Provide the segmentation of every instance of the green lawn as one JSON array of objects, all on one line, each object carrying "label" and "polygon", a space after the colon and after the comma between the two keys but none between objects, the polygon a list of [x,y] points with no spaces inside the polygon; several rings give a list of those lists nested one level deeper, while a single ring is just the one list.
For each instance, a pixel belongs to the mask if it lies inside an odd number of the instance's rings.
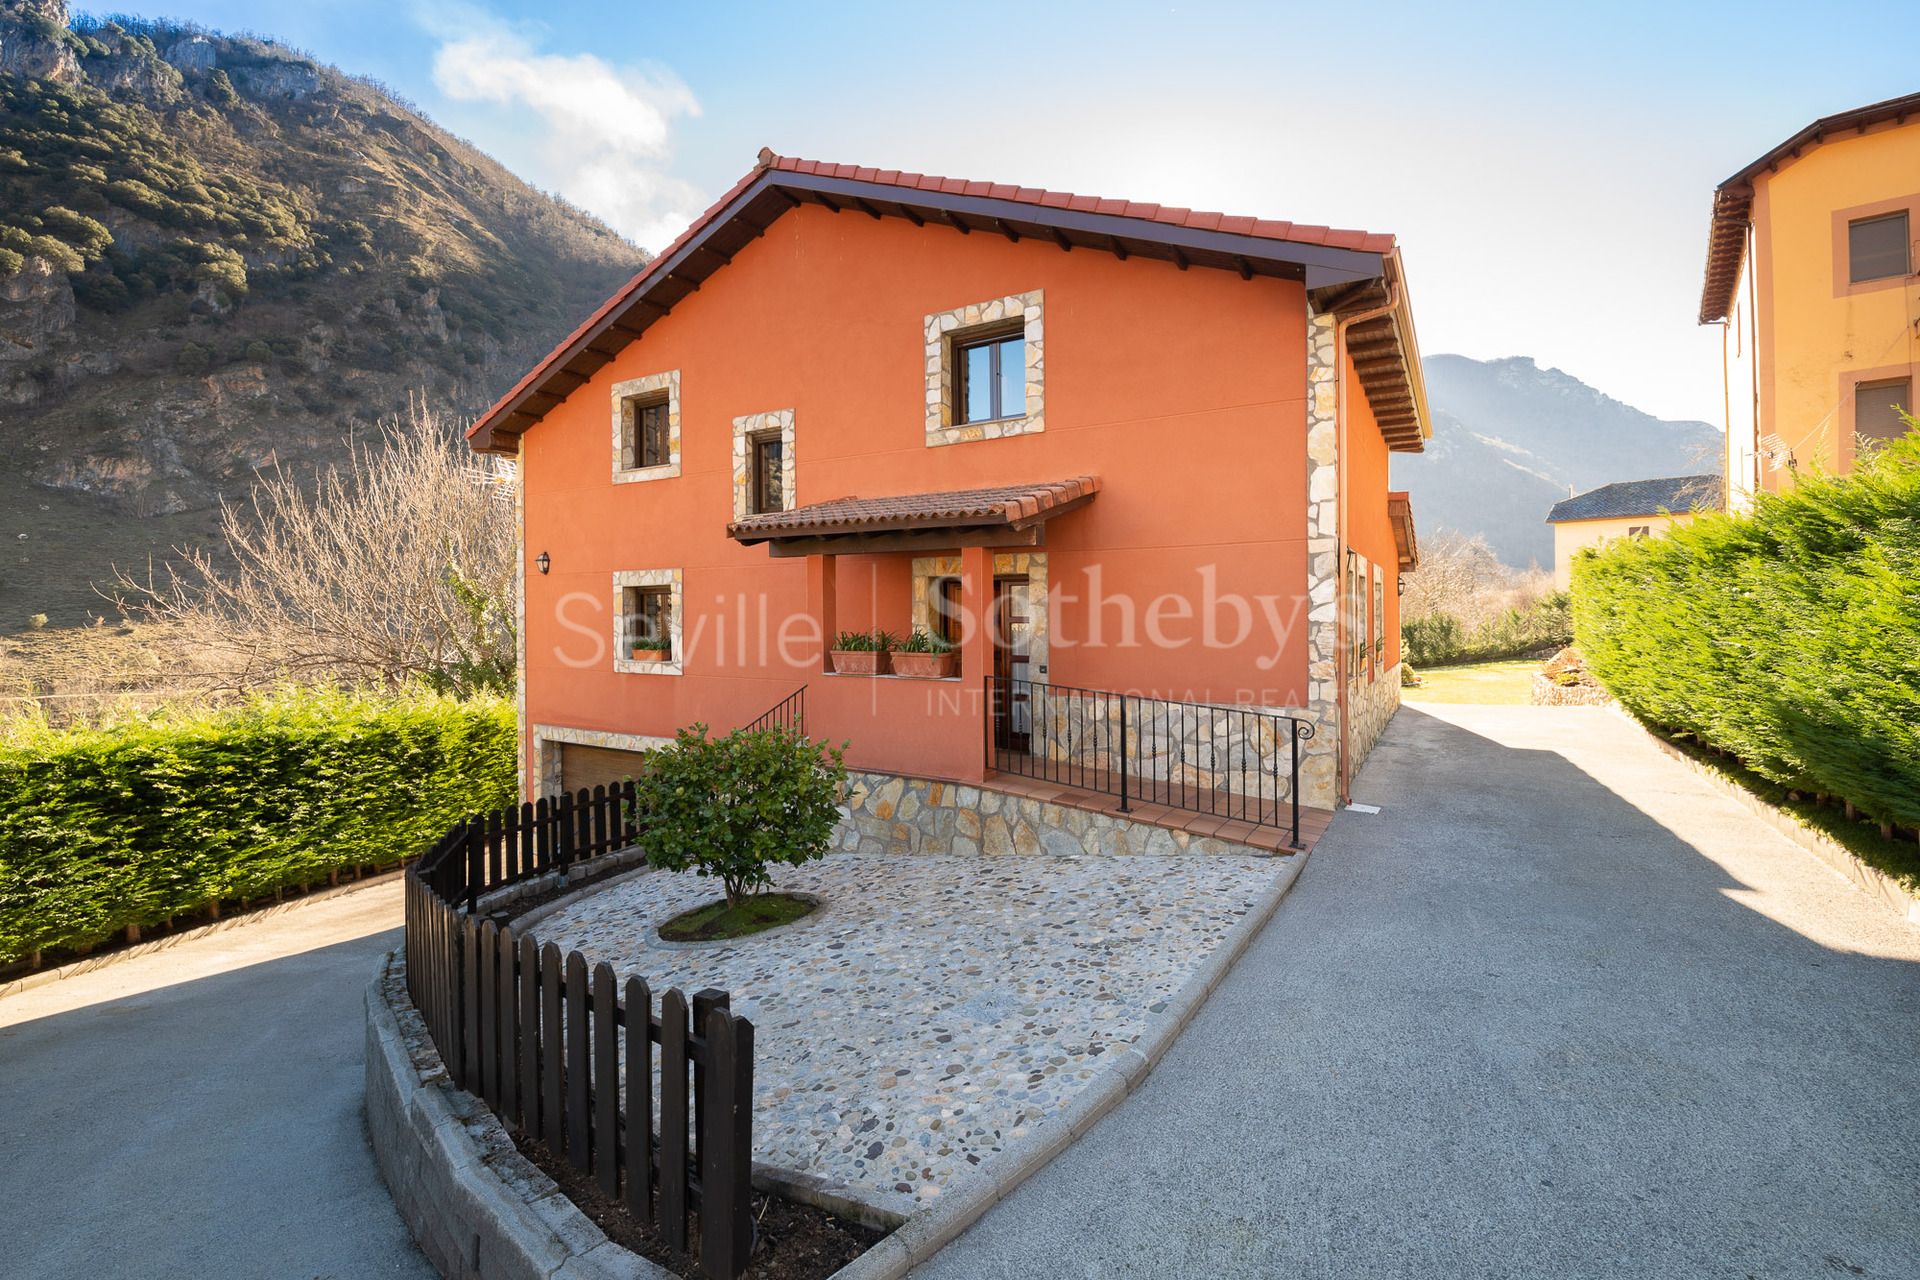
[{"label": "green lawn", "polygon": [[1417,669],[1422,681],[1421,686],[1402,689],[1403,700],[1409,702],[1525,705],[1529,703],[1530,679],[1541,667],[1539,659],[1516,659],[1455,666]]}]

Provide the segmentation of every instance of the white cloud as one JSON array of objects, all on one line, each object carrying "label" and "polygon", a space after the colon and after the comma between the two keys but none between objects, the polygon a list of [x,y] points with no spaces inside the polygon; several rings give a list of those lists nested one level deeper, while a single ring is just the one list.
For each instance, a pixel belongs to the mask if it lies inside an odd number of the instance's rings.
[{"label": "white cloud", "polygon": [[534,183],[556,191],[644,246],[657,251],[688,225],[704,205],[697,190],[666,172],[675,120],[700,114],[693,92],[666,67],[612,64],[593,54],[543,54],[522,34],[474,11],[433,8],[421,11],[423,23],[441,39],[432,64],[435,86],[451,100],[493,104],[531,116],[533,143],[515,166]]}]

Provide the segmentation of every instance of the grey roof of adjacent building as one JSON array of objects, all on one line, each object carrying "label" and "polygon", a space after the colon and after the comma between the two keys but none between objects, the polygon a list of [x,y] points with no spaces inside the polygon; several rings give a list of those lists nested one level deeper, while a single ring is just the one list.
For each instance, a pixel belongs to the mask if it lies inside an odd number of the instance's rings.
[{"label": "grey roof of adjacent building", "polygon": [[1718,473],[1628,481],[1609,484],[1570,497],[1554,504],[1547,517],[1547,523],[1654,515],[1694,511],[1719,511],[1722,507],[1722,478]]}]

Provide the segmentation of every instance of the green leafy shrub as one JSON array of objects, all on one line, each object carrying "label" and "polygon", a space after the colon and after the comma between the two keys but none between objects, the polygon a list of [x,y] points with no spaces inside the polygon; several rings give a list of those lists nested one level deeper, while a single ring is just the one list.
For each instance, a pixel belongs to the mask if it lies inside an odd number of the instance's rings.
[{"label": "green leafy shrub", "polygon": [[462,701],[424,693],[395,697],[301,690],[218,711],[163,714],[91,728],[61,729],[21,721],[0,742],[0,964],[41,950],[89,945],[132,925],[150,925],[218,901],[247,900],[320,879],[342,866],[390,866],[410,857],[463,816],[514,801],[516,732],[511,704],[491,697]]},{"label": "green leafy shrub", "polygon": [[1541,649],[1562,647],[1572,640],[1571,604],[1568,592],[1553,592],[1523,609],[1508,609],[1471,630],[1453,615],[1436,613],[1406,619],[1402,625],[1402,648],[1405,659],[1426,667],[1518,657]]},{"label": "green leafy shrub", "polygon": [[951,652],[955,646],[949,641],[921,629],[915,629],[910,635],[892,646],[893,652],[939,654]]},{"label": "green leafy shrub", "polygon": [[1920,435],[1911,434],[1868,458],[1847,478],[1803,472],[1791,492],[1761,495],[1747,516],[1703,516],[1661,538],[1621,541],[1575,558],[1574,626],[1589,668],[1627,709],[1657,728],[1694,736],[1778,785],[1846,800],[1880,823],[1920,827]]},{"label": "green leafy shrub", "polygon": [[647,768],[637,782],[637,799],[649,861],[655,867],[721,878],[728,903],[737,905],[748,892],[771,884],[770,866],[799,865],[824,856],[838,818],[838,799],[847,777],[841,753],[787,728],[743,729],[710,739],[703,724],[681,730],[672,745],[649,753]]},{"label": "green leafy shrub", "polygon": [[895,648],[898,642],[890,632],[883,629],[870,631],[840,631],[836,637],[833,645],[834,649],[847,652],[887,652]]}]

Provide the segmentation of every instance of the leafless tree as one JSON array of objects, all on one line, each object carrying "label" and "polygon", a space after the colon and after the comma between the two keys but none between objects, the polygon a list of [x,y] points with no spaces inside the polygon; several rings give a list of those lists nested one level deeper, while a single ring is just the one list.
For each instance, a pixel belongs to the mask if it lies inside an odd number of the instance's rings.
[{"label": "leafless tree", "polygon": [[1501,562],[1482,536],[1448,531],[1422,541],[1419,569],[1406,575],[1401,601],[1401,617],[1409,619],[1437,615],[1453,616],[1469,631],[1502,617],[1509,609],[1524,609],[1553,590],[1551,575],[1539,569],[1517,570]]},{"label": "leafless tree", "polygon": [[513,471],[470,452],[448,418],[416,402],[405,415],[386,422],[370,442],[354,446],[345,467],[328,467],[309,477],[278,470],[256,486],[246,503],[224,505],[220,526],[225,555],[180,550],[174,563],[150,568],[144,581],[120,575],[118,600],[137,615],[182,628],[210,655],[207,664],[221,687],[250,688],[286,681],[320,680],[391,685],[417,679],[460,693],[511,685],[515,665],[514,604],[515,541]]}]

